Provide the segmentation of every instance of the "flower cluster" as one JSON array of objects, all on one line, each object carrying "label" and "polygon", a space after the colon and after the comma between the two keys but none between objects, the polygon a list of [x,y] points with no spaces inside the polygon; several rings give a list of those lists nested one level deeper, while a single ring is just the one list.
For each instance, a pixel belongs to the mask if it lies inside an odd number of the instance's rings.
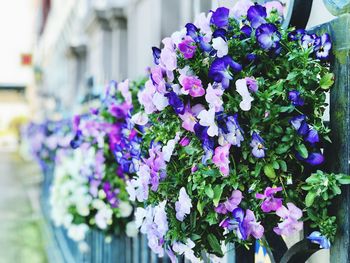
[{"label": "flower cluster", "polygon": [[[135,177],[127,182],[127,189],[131,201],[140,202],[135,218],[142,233],[147,234],[150,248],[161,257],[166,251],[173,260],[175,255],[183,255],[193,261],[199,260],[202,250],[219,257],[223,255],[220,243],[225,240],[249,245],[251,238],[262,239],[267,231],[280,235],[287,236],[300,231],[305,223],[314,228],[321,225],[320,232],[310,235],[309,239],[325,247],[334,236],[334,222],[327,209],[329,201],[315,209],[325,216],[319,218],[310,216],[310,206],[306,204],[305,179],[324,163],[323,146],[327,142],[329,130],[321,121],[325,108],[325,92],[333,85],[333,75],[327,62],[332,46],[328,34],[319,36],[300,30],[282,28],[283,5],[276,1],[260,5],[247,0],[241,0],[231,9],[220,7],[206,15],[201,13],[194,23],[189,23],[181,30],[164,39],[162,48],[153,47],[154,64],[144,88],[137,94],[141,109],[134,117],[145,125],[141,143],[142,157]],[[337,185],[349,183],[348,177],[344,175]],[[320,194],[315,192],[314,198]]]}]

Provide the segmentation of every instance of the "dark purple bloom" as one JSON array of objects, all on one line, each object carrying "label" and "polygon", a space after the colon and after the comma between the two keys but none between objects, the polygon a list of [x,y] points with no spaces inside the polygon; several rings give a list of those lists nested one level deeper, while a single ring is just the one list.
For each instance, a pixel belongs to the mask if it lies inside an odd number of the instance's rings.
[{"label": "dark purple bloom", "polygon": [[319,244],[320,248],[325,249],[329,249],[331,245],[329,239],[326,237],[321,235],[321,233],[317,231],[314,231],[306,238],[312,242],[312,243]]},{"label": "dark purple bloom", "polygon": [[118,207],[119,203],[119,199],[117,197],[120,191],[119,189],[113,189],[110,183],[111,182],[105,182],[102,187],[104,192],[106,196],[107,201],[108,201],[112,208],[114,208]]},{"label": "dark purple bloom", "polygon": [[189,36],[197,43],[199,43],[201,50],[206,52],[210,52],[212,49],[211,45],[207,42],[204,40],[203,36],[199,33],[199,29],[193,24],[191,23],[189,23],[185,25],[187,32],[187,36]]},{"label": "dark purple bloom", "polygon": [[306,122],[306,116],[304,115],[299,115],[294,117],[290,120],[290,122],[296,131],[297,129],[298,134],[303,136],[307,134],[309,130],[309,128]]},{"label": "dark purple bloom", "polygon": [[152,47],[152,51],[154,60],[154,62],[157,66],[159,63],[159,62],[161,51],[160,49],[156,47]]},{"label": "dark purple bloom", "polygon": [[310,154],[309,154],[308,158],[305,159],[305,163],[306,162],[311,165],[314,166],[316,166],[322,164],[324,161],[324,156],[320,153],[312,153]]},{"label": "dark purple bloom", "polygon": [[302,106],[304,105],[304,101],[300,96],[300,92],[296,90],[293,90],[289,92],[288,95],[289,100],[291,100],[292,104],[295,106]]},{"label": "dark purple bloom", "polygon": [[263,24],[259,26],[256,30],[255,34],[258,42],[261,47],[265,50],[278,50],[280,47],[279,40],[280,42],[281,36],[279,32],[278,32],[277,28],[274,24],[268,23],[267,24]]},{"label": "dark purple bloom", "polygon": [[241,39],[249,38],[250,37],[252,32],[252,28],[250,26],[246,25],[244,25],[241,29],[242,34],[241,35]]},{"label": "dark purple bloom", "polygon": [[229,87],[229,82],[232,78],[230,70],[231,69],[235,72],[239,72],[242,70],[242,66],[236,62],[228,55],[225,56],[221,58],[216,58],[212,63],[209,70],[209,77],[219,84],[220,82],[225,89]]},{"label": "dark purple bloom", "polygon": [[211,19],[211,24],[213,24],[220,28],[221,27],[225,27],[228,25],[229,21],[229,9],[228,9],[224,7],[220,7],[216,9],[217,10],[213,12]]},{"label": "dark purple bloom", "polygon": [[317,130],[312,127],[310,127],[308,132],[306,136],[305,135],[305,140],[313,144],[319,142],[319,136]]},{"label": "dark purple bloom", "polygon": [[79,128],[80,121],[81,119],[80,115],[75,115],[73,118],[73,122],[72,127],[74,131],[77,131]]},{"label": "dark purple bloom", "polygon": [[208,127],[203,126],[198,123],[196,123],[194,127],[194,130],[196,135],[200,140],[202,142],[202,146],[205,153],[203,157],[202,158],[202,163],[204,164],[212,157],[214,149],[214,138],[209,136],[207,132],[208,128]]},{"label": "dark purple bloom", "polygon": [[317,58],[322,60],[324,59],[328,59],[330,50],[331,50],[332,46],[329,34],[325,33],[318,39],[320,40],[318,44],[317,44],[315,48],[316,56]]},{"label": "dark purple bloom", "polygon": [[255,28],[259,27],[262,24],[266,22],[265,19],[267,15],[266,8],[260,5],[257,4],[252,6],[248,9],[247,18],[249,20],[252,27]]},{"label": "dark purple bloom", "polygon": [[189,144],[191,140],[187,137],[183,137],[180,141],[179,144],[184,147],[189,145]]},{"label": "dark purple bloom", "polygon": [[178,47],[180,51],[183,55],[185,59],[190,59],[194,57],[195,53],[197,47],[195,42],[190,36],[186,36],[181,43],[178,44]]},{"label": "dark purple bloom", "polygon": [[73,149],[77,149],[83,142],[83,136],[81,131],[79,129],[72,140],[71,139],[70,145]]},{"label": "dark purple bloom", "polygon": [[288,40],[290,41],[294,41],[299,40],[303,37],[302,36],[306,34],[306,31],[303,29],[298,29],[296,30],[295,30],[289,33],[288,36]]},{"label": "dark purple bloom", "polygon": [[256,61],[257,57],[255,54],[251,53],[249,54],[247,54],[246,57],[247,62],[250,63]]},{"label": "dark purple bloom", "polygon": [[176,114],[184,114],[185,110],[185,107],[183,102],[177,95],[174,91],[172,91],[164,95],[168,98],[168,100],[170,105],[174,110]]},{"label": "dark purple bloom", "polygon": [[225,29],[221,28],[218,29],[213,32],[213,33],[212,37],[215,38],[220,37],[226,41],[226,37],[227,31]]},{"label": "dark purple bloom", "polygon": [[253,132],[252,136],[252,140],[250,145],[252,148],[252,154],[257,158],[264,158],[265,156],[265,152],[264,141],[257,132]]}]

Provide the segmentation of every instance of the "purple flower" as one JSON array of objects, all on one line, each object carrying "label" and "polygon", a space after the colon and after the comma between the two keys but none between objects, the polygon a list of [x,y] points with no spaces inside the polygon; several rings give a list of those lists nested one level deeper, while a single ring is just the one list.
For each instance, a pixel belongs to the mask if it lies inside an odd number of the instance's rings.
[{"label": "purple flower", "polygon": [[309,128],[306,122],[306,116],[304,115],[299,115],[294,117],[290,120],[290,122],[296,131],[297,129],[298,134],[303,136],[307,134],[309,130]]},{"label": "purple flower", "polygon": [[301,43],[303,48],[306,49],[316,46],[320,41],[316,34],[304,34],[301,38]]},{"label": "purple flower", "polygon": [[196,135],[200,140],[202,142],[202,146],[205,153],[203,157],[202,158],[202,163],[205,164],[207,160],[208,160],[212,157],[214,146],[214,139],[208,135],[208,127],[203,126],[198,123],[197,122],[194,126],[194,131]]},{"label": "purple flower", "polygon": [[250,91],[255,93],[256,92],[258,91],[258,84],[255,78],[253,77],[246,77],[245,79],[247,87],[248,87]]},{"label": "purple flower", "polygon": [[179,79],[180,83],[183,88],[183,93],[185,94],[189,94],[193,97],[200,97],[204,95],[205,93],[205,91],[202,85],[202,84],[201,80],[197,77],[195,76],[191,76],[181,75]]},{"label": "purple flower", "polygon": [[325,33],[319,38],[320,40],[318,44],[317,44],[315,48],[316,56],[317,58],[322,60],[327,59],[328,59],[330,50],[331,50],[332,46],[329,34],[327,33]]},{"label": "purple flower", "polygon": [[228,88],[229,86],[229,81],[233,78],[231,73],[230,70],[231,69],[235,72],[239,72],[242,70],[242,66],[236,62],[228,55],[225,56],[221,58],[216,58],[212,63],[209,70],[209,77],[218,83],[221,83],[224,89]]},{"label": "purple flower", "polygon": [[160,49],[156,47],[152,47],[152,52],[154,60],[154,63],[157,65],[159,65],[159,62],[161,51]]},{"label": "purple flower", "polygon": [[179,116],[183,122],[182,125],[183,128],[189,131],[194,132],[194,127],[197,122],[197,120],[193,114],[191,110],[190,105],[187,105],[185,108],[184,113],[180,115]]},{"label": "purple flower", "polygon": [[246,25],[244,25],[241,29],[242,34],[241,35],[241,39],[249,38],[250,37],[252,32],[252,28],[250,26]]},{"label": "purple flower", "polygon": [[217,10],[213,12],[210,23],[220,28],[221,27],[225,27],[228,25],[229,19],[229,9],[228,9],[224,7],[220,7],[216,9]]},{"label": "purple flower", "polygon": [[114,104],[114,103],[110,105],[108,110],[110,114],[118,119],[122,119],[126,117],[127,116],[129,111],[132,107],[132,105],[128,103],[125,102],[121,104]]},{"label": "purple flower", "polygon": [[180,114],[184,114],[185,110],[185,107],[183,102],[177,95],[174,91],[170,91],[169,93],[165,94],[165,97],[167,97],[169,101],[169,105],[174,109],[175,113],[179,115]]},{"label": "purple flower", "polygon": [[272,211],[276,211],[278,209],[282,206],[282,198],[275,198],[274,196],[277,192],[282,191],[282,187],[278,187],[270,188],[272,187],[267,187],[264,192],[264,194],[257,193],[256,196],[257,199],[261,199],[264,200],[262,204],[261,203],[261,208],[263,212],[267,213]]},{"label": "purple flower", "polygon": [[183,137],[180,141],[179,144],[184,147],[188,146],[190,144],[191,140],[187,137]]},{"label": "purple flower", "polygon": [[248,239],[251,234],[254,238],[259,239],[263,236],[264,230],[263,226],[258,222],[256,222],[256,219],[254,214],[251,210],[247,209],[245,215],[243,209],[239,208],[237,208],[233,210],[232,214],[233,218],[227,218],[220,223],[220,227],[226,228],[230,231],[235,231],[239,239],[246,240]]},{"label": "purple flower", "polygon": [[310,126],[309,129],[309,130],[306,136],[305,135],[305,140],[311,143],[312,144],[319,142],[319,136],[317,130]]},{"label": "purple flower", "polygon": [[219,143],[220,145],[224,145],[227,143],[231,144],[235,146],[240,147],[241,142],[244,140],[243,135],[243,131],[240,126],[238,122],[238,115],[234,113],[233,117],[232,115],[226,116],[227,115],[222,116],[218,119],[219,131]]},{"label": "purple flower", "polygon": [[187,35],[191,37],[196,43],[199,43],[201,50],[205,51],[206,52],[210,52],[212,49],[211,45],[205,40],[203,36],[199,33],[199,29],[193,24],[191,23],[189,23],[185,25],[187,31]]},{"label": "purple flower", "polygon": [[287,203],[287,209],[285,206],[281,206],[276,212],[276,213],[283,221],[277,224],[279,225],[273,229],[275,233],[279,235],[288,236],[296,232],[301,230],[303,227],[303,223],[302,221],[298,221],[302,216],[302,211],[292,203]]},{"label": "purple flower", "polygon": [[179,199],[175,203],[176,216],[177,220],[182,221],[183,221],[185,216],[189,214],[190,214],[190,210],[192,207],[191,200],[186,191],[184,187],[183,186],[180,190],[179,195]]},{"label": "purple flower", "polygon": [[305,36],[306,32],[304,29],[298,29],[293,31],[288,34],[288,40],[291,41],[296,41],[301,39],[304,34]]},{"label": "purple flower", "polygon": [[217,112],[221,110],[222,110],[222,106],[223,102],[222,97],[224,91],[223,90],[221,86],[222,85],[218,85],[212,86],[210,83],[207,88],[205,98],[209,105],[209,107],[211,107],[215,108],[216,113]]},{"label": "purple flower", "polygon": [[261,47],[265,50],[277,50],[280,46],[279,42],[281,38],[281,34],[278,32],[277,28],[274,24],[268,23],[259,26],[256,30],[255,34],[258,42]]},{"label": "purple flower", "polygon": [[248,9],[247,18],[249,20],[252,27],[255,28],[259,27],[260,25],[265,23],[265,19],[267,15],[266,8],[263,6],[256,4],[255,4]]},{"label": "purple flower", "polygon": [[320,153],[312,153],[311,154],[310,153],[306,159],[305,158],[305,162],[306,162],[311,165],[313,166],[317,166],[323,163],[324,161],[324,156]]},{"label": "purple flower", "polygon": [[157,91],[163,94],[166,92],[166,86],[164,78],[165,73],[163,69],[159,66],[156,66],[152,68],[151,69],[150,79],[151,79],[153,84],[156,88]]},{"label": "purple flower", "polygon": [[250,145],[253,149],[252,150],[252,154],[257,158],[264,158],[265,156],[265,152],[264,141],[257,132],[253,132],[252,136],[252,140]]},{"label": "purple flower", "polygon": [[288,95],[289,100],[291,100],[292,104],[295,106],[302,106],[304,105],[304,101],[300,96],[300,92],[296,90],[293,90],[289,92]]},{"label": "purple flower", "polygon": [[307,237],[312,243],[319,244],[320,248],[323,249],[329,249],[331,245],[329,239],[326,237],[321,235],[321,233],[317,231],[314,231]]},{"label": "purple flower", "polygon": [[212,160],[215,165],[220,169],[220,171],[225,177],[229,175],[229,162],[230,164],[229,157],[229,152],[231,145],[229,144],[224,145],[226,146],[219,146],[215,149],[215,153]]},{"label": "purple flower", "polygon": [[196,45],[195,41],[189,36],[185,36],[184,40],[180,43],[179,42],[178,47],[180,51],[184,56],[185,59],[190,59],[194,57],[196,49],[197,48]]},{"label": "purple flower", "polygon": [[241,202],[242,198],[243,198],[242,193],[240,190],[234,190],[231,195],[225,202],[221,203],[219,203],[217,207],[215,209],[216,212],[222,214],[226,214],[229,212],[233,212],[234,208],[235,210]]}]

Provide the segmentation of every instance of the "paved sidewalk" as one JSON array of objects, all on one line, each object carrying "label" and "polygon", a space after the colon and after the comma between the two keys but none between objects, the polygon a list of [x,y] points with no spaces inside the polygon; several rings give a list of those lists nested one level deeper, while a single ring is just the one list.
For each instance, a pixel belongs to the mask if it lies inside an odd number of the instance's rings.
[{"label": "paved sidewalk", "polygon": [[0,263],[43,263],[47,262],[41,231],[42,218],[39,212],[38,202],[39,194],[38,186],[40,178],[40,174],[38,168],[35,164],[24,161],[15,153],[0,151],[0,160]]}]

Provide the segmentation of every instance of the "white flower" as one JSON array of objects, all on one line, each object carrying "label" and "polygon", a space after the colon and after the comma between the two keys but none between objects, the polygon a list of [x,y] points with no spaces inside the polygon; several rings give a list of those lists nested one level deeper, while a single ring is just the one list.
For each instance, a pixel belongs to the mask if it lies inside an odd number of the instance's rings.
[{"label": "white flower", "polygon": [[228,45],[226,41],[220,37],[216,37],[218,38],[214,38],[212,42],[214,43],[212,45],[215,50],[217,50],[217,57],[221,58],[222,57],[228,54]]},{"label": "white flower", "polygon": [[183,255],[184,253],[185,258],[189,260],[193,263],[202,262],[201,260],[194,255],[194,253],[193,249],[195,246],[194,242],[190,239],[187,239],[186,244],[179,242],[174,242],[173,246],[172,247],[174,252],[180,255]]},{"label": "white flower", "polygon": [[203,126],[209,127],[207,132],[209,136],[213,137],[218,135],[218,127],[215,122],[215,108],[212,108],[207,111],[208,110],[202,110],[198,115],[198,119],[200,119],[199,123]]},{"label": "white flower", "polygon": [[192,207],[191,200],[186,191],[184,187],[183,186],[180,190],[179,194],[179,198],[177,202],[175,203],[176,217],[179,221],[183,221],[185,216],[188,214],[190,214],[190,210]]},{"label": "white flower", "polygon": [[141,111],[137,113],[132,116],[131,121],[131,122],[135,124],[140,125],[142,126],[147,124],[149,119],[148,120],[148,116],[145,112],[141,112]]},{"label": "white flower", "polygon": [[121,217],[127,217],[131,215],[133,209],[129,202],[125,202],[121,201],[119,205],[119,208]]},{"label": "white flower", "polygon": [[82,224],[76,225],[77,224],[72,224],[68,229],[68,236],[73,240],[79,242],[79,241],[83,241],[85,238],[86,234],[89,229],[89,228],[86,224]]},{"label": "white flower", "polygon": [[165,146],[164,145],[162,149],[163,155],[163,157],[166,162],[169,162],[174,150],[176,145],[178,142],[180,138],[180,134],[178,133],[176,133],[176,137],[173,139],[169,140]]},{"label": "white flower", "polygon": [[154,92],[156,93],[153,95],[152,101],[154,105],[158,111],[162,111],[165,107],[169,105],[168,98],[167,98],[162,94],[158,92]]},{"label": "white flower", "polygon": [[241,103],[240,104],[240,108],[244,111],[249,111],[251,108],[251,103],[254,99],[253,98],[249,92],[245,79],[240,79],[236,81],[236,91],[241,95],[242,99]]},{"label": "white flower", "polygon": [[188,29],[184,28],[180,31],[177,31],[172,34],[171,37],[172,40],[175,45],[178,45],[181,41],[182,43],[182,39],[186,36],[187,30]]},{"label": "white flower", "polygon": [[111,224],[112,223],[112,219],[113,211],[109,208],[106,206],[99,210],[95,216],[95,222],[98,227],[103,230],[107,228],[107,226]]},{"label": "white flower", "polygon": [[126,102],[131,103],[132,103],[132,95],[129,89],[129,81],[127,78],[125,81],[118,84],[118,90],[120,91]]},{"label": "white flower", "polygon": [[86,243],[88,242],[82,241],[80,243],[79,241],[78,247],[80,252],[82,253],[86,253],[88,252],[90,248],[88,244]]},{"label": "white flower", "polygon": [[137,236],[139,231],[138,232],[138,228],[135,222],[136,221],[132,221],[128,223],[127,222],[126,229],[126,235],[129,237],[135,237]]}]

